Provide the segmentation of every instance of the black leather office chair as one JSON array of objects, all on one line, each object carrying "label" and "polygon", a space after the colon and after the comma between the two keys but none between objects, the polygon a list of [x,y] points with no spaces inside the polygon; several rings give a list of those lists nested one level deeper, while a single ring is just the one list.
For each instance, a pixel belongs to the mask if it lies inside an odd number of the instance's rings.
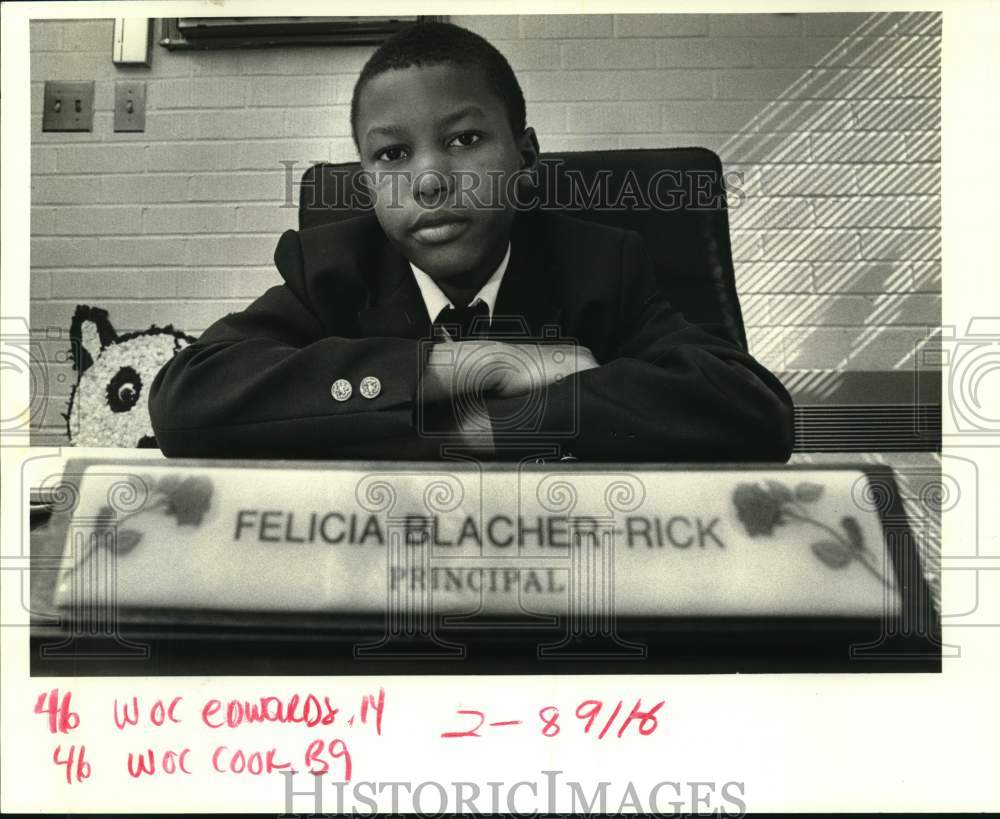
[{"label": "black leather office chair", "polygon": [[[734,277],[722,166],[716,153],[702,148],[610,150],[542,154],[537,195],[538,206],[562,209],[582,219],[639,231],[662,279],[661,285],[673,304],[692,322],[722,325],[733,340],[746,349],[747,343]],[[359,163],[321,164],[310,167],[303,175],[300,192],[299,228],[305,228],[350,217],[370,209],[370,198],[358,179]]]}]

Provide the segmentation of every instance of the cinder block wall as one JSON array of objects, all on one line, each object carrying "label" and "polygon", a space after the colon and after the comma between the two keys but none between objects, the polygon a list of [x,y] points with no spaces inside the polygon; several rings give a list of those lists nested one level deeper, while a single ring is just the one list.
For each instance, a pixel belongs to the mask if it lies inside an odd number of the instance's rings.
[{"label": "cinder block wall", "polygon": [[[940,15],[934,13],[832,14],[473,16],[451,18],[491,39],[507,56],[521,80],[543,150],[701,145],[719,152],[727,170],[743,174],[730,214],[736,270],[752,352],[775,371],[912,369],[915,343],[940,321]],[[365,47],[193,52],[171,52],[154,44],[151,68],[116,68],[111,61],[112,20],[58,20],[31,23],[32,149],[31,326],[67,330],[76,303],[103,305],[120,332],[169,323],[196,335],[218,317],[242,306],[279,279],[270,260],[279,232],[296,225],[296,192],[281,162],[293,162],[295,181],[311,161],[356,159],[349,135],[348,106],[354,79],[372,49]],[[95,125],[91,133],[41,133],[42,92],[45,80],[95,79]],[[65,342],[48,342],[51,399],[34,440],[44,444],[62,439],[64,404],[75,375],[61,356]],[[114,133],[112,123],[113,82],[126,77],[147,80],[148,111],[145,133]]]}]

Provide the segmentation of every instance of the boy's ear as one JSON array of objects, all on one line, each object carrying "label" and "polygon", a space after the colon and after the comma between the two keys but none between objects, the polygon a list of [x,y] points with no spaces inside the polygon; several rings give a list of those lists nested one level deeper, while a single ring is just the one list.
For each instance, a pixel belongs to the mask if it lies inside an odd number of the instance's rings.
[{"label": "boy's ear", "polygon": [[530,174],[535,175],[538,169],[540,160],[540,149],[536,134],[532,127],[526,127],[517,141],[518,149],[522,158],[522,170]]}]

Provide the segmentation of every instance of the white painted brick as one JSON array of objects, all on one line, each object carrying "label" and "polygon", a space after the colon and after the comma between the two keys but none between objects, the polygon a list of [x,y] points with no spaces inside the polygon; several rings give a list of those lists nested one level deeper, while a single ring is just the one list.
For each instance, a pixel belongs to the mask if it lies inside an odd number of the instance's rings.
[{"label": "white painted brick", "polygon": [[179,172],[204,170],[208,171],[235,168],[237,164],[238,148],[244,143],[216,141],[196,142],[155,143],[148,146],[147,155],[147,168],[151,171],[174,171]]},{"label": "white painted brick", "polygon": [[815,198],[814,203],[817,225],[821,227],[909,227],[913,226],[910,206],[906,197],[895,195],[885,196],[862,196]]},{"label": "white painted brick", "polygon": [[331,76],[310,77],[288,76],[255,77],[248,81],[247,102],[248,107],[282,107],[307,106],[307,107],[336,105],[339,101],[338,78]]},{"label": "white painted brick", "polygon": [[[641,147],[632,145],[627,146],[620,144],[622,139],[614,135],[593,135],[577,136],[561,133],[554,133],[546,135],[542,144],[542,150],[548,152],[599,150],[610,149],[616,149],[620,147]],[[640,146],[644,147],[658,147],[656,146]]]},{"label": "white painted brick", "polygon": [[748,349],[756,359],[773,372],[783,372],[787,370],[785,363],[781,340],[784,330],[783,328],[753,326],[747,326]]},{"label": "white painted brick", "polygon": [[793,14],[759,13],[755,14],[727,14],[714,14],[709,16],[710,32],[713,36],[734,37],[757,36],[799,36],[802,31],[801,18],[805,15]]},{"label": "white painted brick", "polygon": [[194,77],[207,76],[214,78],[258,73],[247,67],[252,64],[255,52],[251,50],[235,49],[221,49],[199,52],[196,59],[192,59],[192,54],[188,52],[173,52],[190,66],[190,72]]},{"label": "white painted brick", "polygon": [[189,239],[181,237],[164,238],[156,237],[139,237],[119,238],[110,236],[99,239],[93,252],[84,257],[79,258],[72,266],[170,266],[184,263],[187,257],[185,246]]},{"label": "white painted brick", "polygon": [[147,104],[150,111],[155,110],[191,108],[201,110],[215,108],[242,107],[246,99],[248,86],[255,90],[262,81],[255,79],[251,81],[241,77],[200,77],[185,79],[172,79],[150,82],[147,91]]},{"label": "white painted brick", "polygon": [[767,297],[749,294],[745,296],[740,295],[741,309],[745,325],[750,326],[767,326],[770,322],[770,304]]},{"label": "white painted brick", "polygon": [[277,237],[287,229],[298,227],[298,215],[296,209],[277,207],[274,203],[264,205],[241,205],[236,210],[236,231],[246,232],[270,233]]},{"label": "white painted brick", "polygon": [[56,209],[47,207],[31,207],[29,220],[30,224],[29,228],[31,235],[41,236],[53,234],[56,220]]},{"label": "white painted brick", "polygon": [[544,103],[532,102],[527,107],[527,124],[535,128],[538,133],[540,139],[545,135],[566,133],[567,129],[568,114],[566,105],[554,103]]},{"label": "white painted brick", "polygon": [[331,73],[341,73],[357,75],[374,50],[374,46],[339,46],[335,48],[323,47],[307,47],[292,49],[260,49],[247,56],[244,63],[244,73],[251,75],[284,74],[303,74],[307,75]]},{"label": "white painted brick", "polygon": [[111,46],[109,37],[107,51],[102,53],[94,52],[44,52],[32,53],[30,59],[30,76],[37,81],[72,81],[106,79],[116,76],[110,53]]},{"label": "white painted brick", "polygon": [[939,37],[892,37],[856,37],[845,40],[830,38],[839,45],[835,52],[824,59],[824,64],[833,67],[874,66],[923,67],[936,67],[940,65],[941,57],[941,41]]},{"label": "white painted brick", "polygon": [[246,140],[264,138],[276,138],[282,135],[284,126],[285,112],[273,109],[256,110],[251,108],[236,110],[214,111],[196,115],[192,112],[184,112],[185,116],[199,117],[193,122],[195,138],[228,139]]},{"label": "white painted brick", "polygon": [[934,12],[910,12],[900,15],[899,23],[894,32],[899,35],[916,35],[942,37],[942,17],[941,12]]},{"label": "white painted brick", "polygon": [[519,37],[519,19],[517,15],[480,15],[453,15],[449,18],[454,24],[473,31],[491,42],[498,39],[514,39]]},{"label": "white painted brick", "polygon": [[889,132],[816,132],[811,134],[811,149],[814,161],[822,163],[831,162],[898,162],[903,159],[905,152],[905,141],[901,134]]},{"label": "white painted brick", "polygon": [[62,21],[62,32],[61,47],[64,51],[77,52],[93,51],[105,53],[110,63],[110,54],[113,40],[114,18],[106,19],[74,20]]},{"label": "white painted brick", "polygon": [[656,129],[660,123],[658,107],[653,105],[632,103],[622,103],[614,105],[607,104],[579,105],[575,104],[568,106],[570,132],[614,133],[648,132]]},{"label": "white painted brick", "polygon": [[93,299],[120,298],[125,294],[134,294],[146,299],[175,297],[178,293],[176,283],[176,271],[168,269],[145,270],[129,267],[110,270],[92,270],[84,269],[51,271],[52,295],[57,299]]},{"label": "white painted brick", "polygon": [[918,195],[940,194],[940,165],[936,163],[908,163],[893,165],[857,165],[854,171],[858,187],[857,192],[866,195],[889,194]]},{"label": "white painted brick", "polygon": [[890,293],[877,295],[873,300],[880,317],[880,323],[892,326],[936,326],[941,324],[941,306],[942,300],[940,295],[923,293]]},{"label": "white painted brick", "polygon": [[859,127],[852,102],[845,100],[811,101],[805,100],[790,102],[771,102],[761,106],[761,114],[753,124],[752,130],[767,132],[836,131],[851,130]]},{"label": "white painted brick", "polygon": [[548,14],[544,15],[520,15],[520,36],[526,39],[535,38],[602,38],[612,36],[614,28],[614,17],[610,15],[595,15],[591,14],[569,15]]},{"label": "white painted brick", "polygon": [[32,237],[30,247],[31,268],[66,267],[83,263],[93,255],[98,240],[92,238],[78,239],[72,239],[59,237]]},{"label": "white painted brick", "polygon": [[[561,65],[560,46],[559,41],[549,41],[535,40],[531,41],[515,40],[499,40],[492,43],[507,59],[516,73],[523,69],[555,68]],[[566,66],[570,67],[589,67],[587,66]]]},{"label": "white painted brick", "polygon": [[34,270],[30,272],[29,281],[29,291],[30,299],[34,300],[41,299],[47,299],[51,297],[51,275],[48,271]]},{"label": "white painted brick", "polygon": [[269,236],[258,236],[236,235],[227,237],[213,236],[206,237],[194,236],[187,240],[187,255],[181,262],[191,266],[204,265],[263,266],[272,262],[277,237]]},{"label": "white painted brick", "polygon": [[848,362],[851,369],[864,370],[906,370],[911,371],[919,364],[922,369],[933,369],[925,365],[928,360],[940,360],[937,356],[925,355],[933,348],[939,349],[940,345],[934,341],[935,334],[924,327],[904,328],[886,327],[879,329],[871,343],[855,343]]},{"label": "white painted brick", "polygon": [[178,295],[184,295],[191,298],[215,298],[222,296],[229,298],[257,298],[269,288],[282,283],[281,277],[273,266],[267,267],[245,267],[235,269],[231,267],[200,267],[188,269],[177,269],[176,274]]},{"label": "white painted brick", "polygon": [[625,73],[622,79],[622,100],[697,100],[711,97],[713,85],[713,77],[710,71],[684,69],[663,69],[644,71],[632,71]]},{"label": "white painted brick", "polygon": [[563,44],[563,63],[566,68],[598,69],[639,68],[652,68],[656,66],[657,58],[657,41],[652,39],[606,40],[588,40],[570,41]]},{"label": "white painted brick", "polygon": [[905,157],[907,161],[924,162],[941,162],[941,138],[940,131],[908,131],[902,132],[905,142]]},{"label": "white painted brick", "polygon": [[785,365],[788,370],[813,369],[835,369],[841,366],[848,356],[859,334],[857,328],[809,328],[791,327],[783,329],[783,340]]},{"label": "white painted brick", "polygon": [[350,119],[348,106],[331,106],[333,107],[292,109],[284,112],[284,121],[277,135],[296,138],[343,136],[350,136]]},{"label": "white painted brick", "polygon": [[620,14],[615,16],[615,37],[679,37],[700,36],[708,34],[708,16],[701,14]]},{"label": "white painted brick", "polygon": [[809,133],[774,133],[770,134],[749,132],[728,137],[724,142],[721,153],[728,161],[743,163],[811,163],[813,159]]},{"label": "white painted brick", "polygon": [[31,172],[33,176],[44,174],[53,174],[56,170],[56,156],[57,148],[32,144],[30,148]]},{"label": "white painted brick", "polygon": [[878,100],[899,97],[902,90],[899,69],[893,68],[817,68],[807,70],[803,80],[789,96],[793,99],[870,99]]},{"label": "white painted brick", "polygon": [[734,133],[743,129],[760,113],[761,105],[754,103],[732,102],[715,102],[707,101],[671,101],[663,106],[664,114],[662,128],[665,132],[684,132],[697,131]]},{"label": "white painted brick", "polygon": [[[44,82],[38,82],[32,81],[30,87],[30,113],[33,115],[42,113],[44,105]],[[36,117],[32,116],[32,125],[33,129],[36,121]],[[37,121],[39,132],[41,127],[40,117]]]},{"label": "white painted brick", "polygon": [[749,208],[749,211],[741,221],[741,227],[768,228],[805,228],[815,226],[811,200],[804,197],[787,196],[769,197],[755,197]]},{"label": "white painted brick", "polygon": [[913,288],[913,279],[911,265],[907,262],[866,262],[852,261],[848,263],[840,262],[820,262],[813,265],[814,286],[817,293],[835,294],[840,293],[867,294],[878,294],[886,292],[905,292]]},{"label": "white painted brick", "polygon": [[728,70],[716,72],[715,96],[720,99],[772,100],[787,92],[794,86],[803,81],[804,74],[801,70],[756,68],[741,70]]},{"label": "white painted brick", "polygon": [[730,235],[733,259],[734,263],[742,263],[755,261],[761,259],[763,255],[763,233],[759,230],[733,228]]},{"label": "white painted brick", "polygon": [[843,42],[838,38],[808,38],[770,37],[768,38],[754,38],[750,43],[752,51],[753,65],[763,67],[788,67],[811,68],[819,64],[828,65],[826,60]]},{"label": "white painted brick", "polygon": [[[297,199],[297,187],[302,175],[310,163],[299,161],[297,166],[293,167],[290,179],[281,167],[267,172],[245,172],[200,173],[191,176],[185,200],[193,202],[250,202],[254,201],[283,203],[290,193]],[[291,179],[292,191],[287,190]]]},{"label": "white painted brick", "polygon": [[851,102],[859,128],[867,130],[886,130],[899,131],[940,130],[940,100],[912,99],[888,100],[858,100]]},{"label": "white painted brick", "polygon": [[807,262],[778,262],[766,261],[744,262],[739,265],[737,279],[739,293],[797,293],[810,290],[812,281],[811,265]]},{"label": "white painted brick", "polygon": [[940,99],[941,93],[941,71],[939,66],[935,68],[902,68],[896,69],[899,83],[899,95],[909,98],[928,98],[936,100]]},{"label": "white painted brick", "polygon": [[29,35],[30,51],[34,53],[40,51],[57,51],[61,49],[63,24],[56,20],[36,20],[29,20]]},{"label": "white painted brick", "polygon": [[81,205],[77,206],[63,205],[57,211],[55,225],[56,233],[63,236],[84,235],[97,235],[104,236],[140,233],[142,225],[141,212],[135,207]]},{"label": "white painted brick", "polygon": [[284,166],[280,163],[293,161],[298,165],[307,166],[319,161],[325,161],[328,155],[328,141],[319,139],[309,140],[286,139],[273,141],[257,141],[241,143],[231,159],[235,167],[244,170],[280,171]]},{"label": "white painted brick", "polygon": [[803,14],[804,32],[807,36],[844,36],[848,35],[863,36],[885,35],[894,30],[897,24],[897,16],[875,13],[829,13]]},{"label": "white painted brick", "polygon": [[712,39],[700,37],[686,38],[671,37],[657,40],[657,66],[663,68],[693,67],[712,68],[750,67],[753,63],[750,42],[738,38]]},{"label": "white painted brick", "polygon": [[111,204],[140,203],[180,202],[187,201],[188,173],[178,174],[147,174],[105,175],[100,178],[100,201]]},{"label": "white painted brick", "polygon": [[592,70],[572,71],[541,71],[521,72],[519,79],[528,102],[543,101],[564,101],[613,100],[619,98],[622,86],[629,76],[621,72],[611,72]]},{"label": "white painted brick", "polygon": [[724,134],[712,133],[669,133],[656,132],[645,134],[625,134],[618,137],[618,147],[624,149],[633,148],[701,147],[719,153],[726,138]]},{"label": "white painted brick", "polygon": [[813,261],[850,260],[859,258],[857,235],[852,231],[838,230],[794,229],[764,230],[764,257],[770,259],[794,261],[798,260]]},{"label": "white painted brick", "polygon": [[940,259],[941,253],[940,230],[932,229],[915,228],[911,229],[860,230],[862,256],[867,259],[909,259],[932,260]]},{"label": "white painted brick", "polygon": [[232,205],[163,205],[144,208],[143,232],[149,234],[184,234],[207,233],[231,233],[236,227],[236,212]]},{"label": "white painted brick", "polygon": [[855,167],[850,165],[828,163],[830,164],[797,164],[765,166],[763,170],[764,191],[770,195],[787,196],[841,195],[853,194],[855,190],[853,172]]},{"label": "white painted brick", "polygon": [[142,144],[115,145],[105,144],[65,146],[58,148],[58,168],[60,173],[79,174],[89,174],[115,172],[139,172],[144,170],[146,146]]},{"label": "white painted brick", "polygon": [[771,297],[771,311],[772,323],[789,327],[800,326],[864,326],[875,310],[873,300],[865,296],[843,295],[780,295]]},{"label": "white painted brick", "polygon": [[932,196],[912,197],[908,199],[910,224],[915,227],[928,227],[941,228],[941,198],[937,194]]},{"label": "white painted brick", "polygon": [[914,278],[914,290],[918,292],[928,292],[941,293],[942,287],[942,267],[940,261],[916,261],[911,264]]}]

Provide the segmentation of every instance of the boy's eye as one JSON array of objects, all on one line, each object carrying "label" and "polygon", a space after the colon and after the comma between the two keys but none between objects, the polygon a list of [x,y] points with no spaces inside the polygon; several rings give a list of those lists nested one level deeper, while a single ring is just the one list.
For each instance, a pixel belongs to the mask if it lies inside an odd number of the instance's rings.
[{"label": "boy's eye", "polygon": [[468,147],[476,143],[481,139],[480,135],[472,132],[465,132],[458,135],[449,142],[449,147]]},{"label": "boy's eye", "polygon": [[405,149],[398,146],[391,146],[391,147],[384,149],[375,156],[376,161],[383,161],[392,162],[397,161],[405,157]]}]

